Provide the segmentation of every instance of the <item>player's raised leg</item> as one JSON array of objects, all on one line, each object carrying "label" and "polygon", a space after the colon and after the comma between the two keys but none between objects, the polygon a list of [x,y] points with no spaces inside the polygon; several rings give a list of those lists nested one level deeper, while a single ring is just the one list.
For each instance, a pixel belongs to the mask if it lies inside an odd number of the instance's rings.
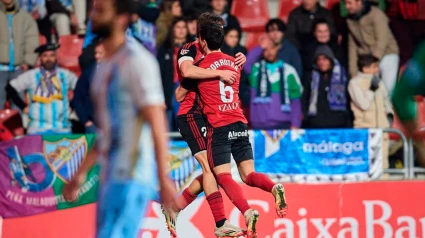
[{"label": "player's raised leg", "polygon": [[282,218],[286,216],[287,212],[287,204],[285,195],[285,191],[283,185],[279,183],[275,184],[268,176],[262,173],[255,172],[254,167],[254,160],[246,160],[238,163],[238,168],[242,181],[246,184],[252,187],[256,187],[261,189],[267,192],[272,193],[275,199],[276,212],[278,216]]},{"label": "player's raised leg", "polygon": [[248,237],[257,237],[256,228],[259,217],[258,211],[251,209],[245,197],[242,189],[238,183],[234,181],[231,175],[231,165],[232,141],[229,141],[228,134],[232,130],[231,125],[218,128],[209,127],[207,136],[208,140],[208,154],[210,165],[216,175],[218,184],[221,186],[231,201],[240,211],[244,215],[247,227],[247,233]]}]

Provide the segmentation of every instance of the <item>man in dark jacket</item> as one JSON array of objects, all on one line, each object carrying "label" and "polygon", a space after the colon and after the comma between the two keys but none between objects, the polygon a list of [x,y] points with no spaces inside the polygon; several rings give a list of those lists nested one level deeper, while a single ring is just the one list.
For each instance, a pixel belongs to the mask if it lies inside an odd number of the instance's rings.
[{"label": "man in dark jacket", "polygon": [[244,72],[249,75],[251,71],[253,65],[262,57],[263,51],[267,48],[272,44],[280,48],[278,54],[278,59],[282,60],[285,63],[289,64],[295,68],[299,76],[302,77],[303,71],[302,66],[302,62],[300,54],[298,50],[285,36],[286,26],[284,22],[280,19],[272,19],[267,23],[265,28],[267,32],[267,36],[263,37],[260,41],[260,45],[250,50],[247,57],[247,61],[244,67]]},{"label": "man in dark jacket", "polygon": [[288,39],[289,39],[300,49],[307,45],[311,42],[315,40],[312,32],[312,28],[314,20],[318,18],[322,18],[326,20],[329,24],[332,35],[336,35],[336,32],[332,13],[328,10],[319,5],[318,0],[303,0],[302,5],[294,9],[290,14],[288,20],[288,25],[286,33]]},{"label": "man in dark jacket", "polygon": [[309,73],[305,75],[304,86],[303,104],[304,118],[305,120],[304,127],[309,128],[345,128],[351,126],[348,103],[347,82],[347,76],[345,68],[343,67],[335,57],[329,46],[325,45],[322,45],[317,48],[315,55],[315,61],[313,69]]}]

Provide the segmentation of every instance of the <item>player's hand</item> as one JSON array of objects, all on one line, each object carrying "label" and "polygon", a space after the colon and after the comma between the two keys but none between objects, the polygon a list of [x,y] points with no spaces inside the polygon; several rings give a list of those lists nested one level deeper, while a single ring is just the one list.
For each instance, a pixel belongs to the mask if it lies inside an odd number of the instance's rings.
[{"label": "player's hand", "polygon": [[80,186],[84,183],[85,179],[85,176],[80,175],[76,175],[67,185],[66,183],[62,191],[65,201],[69,202],[73,202],[77,201],[78,197],[79,190]]},{"label": "player's hand", "polygon": [[243,67],[243,66],[246,62],[246,56],[242,53],[240,52],[236,54],[236,57],[235,62],[239,67]]},{"label": "player's hand", "polygon": [[220,79],[224,82],[228,84],[233,84],[237,79],[237,73],[235,71],[227,70],[221,70],[223,71],[219,71],[220,77]]},{"label": "player's hand", "polygon": [[168,177],[161,179],[160,180],[160,190],[161,202],[165,205],[167,206],[173,204],[175,201],[176,196],[177,198],[177,191],[175,185],[172,180]]}]

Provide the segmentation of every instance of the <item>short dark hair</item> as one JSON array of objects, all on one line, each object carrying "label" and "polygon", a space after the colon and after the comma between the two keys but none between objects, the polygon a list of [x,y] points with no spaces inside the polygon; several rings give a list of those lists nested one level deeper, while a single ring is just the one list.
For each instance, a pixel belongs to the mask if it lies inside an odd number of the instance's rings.
[{"label": "short dark hair", "polygon": [[269,28],[275,25],[276,25],[279,31],[284,32],[286,31],[286,25],[281,19],[277,18],[272,18],[274,19],[270,19],[267,23],[265,27],[265,31],[268,32],[269,32]]},{"label": "short dark hair", "polygon": [[208,49],[212,50],[216,50],[220,49],[223,44],[224,40],[224,31],[221,25],[214,23],[206,27],[204,27],[200,29],[199,34],[200,38],[206,41]]},{"label": "short dark hair", "polygon": [[238,32],[239,38],[241,37],[241,28],[236,26],[226,26],[228,27],[224,27],[224,33],[226,36],[229,32],[234,30]]},{"label": "short dark hair", "polygon": [[358,69],[361,73],[362,72],[364,67],[368,67],[372,65],[374,63],[378,63],[379,61],[379,59],[372,55],[360,55],[359,54],[357,63]]},{"label": "short dark hair", "polygon": [[219,25],[222,27],[223,27],[225,23],[222,17],[216,14],[208,12],[205,12],[200,15],[198,19],[197,26],[198,36],[200,31],[200,30],[206,26],[210,26],[209,25],[214,23]]},{"label": "short dark hair", "polygon": [[137,13],[139,8],[140,8],[139,3],[135,0],[114,0],[114,7],[118,15],[121,14],[133,14]]},{"label": "short dark hair", "polygon": [[325,24],[328,25],[328,26],[330,30],[330,26],[329,22],[326,19],[322,18],[318,18],[314,20],[313,23],[312,32],[314,32],[316,30],[317,26],[321,24]]}]

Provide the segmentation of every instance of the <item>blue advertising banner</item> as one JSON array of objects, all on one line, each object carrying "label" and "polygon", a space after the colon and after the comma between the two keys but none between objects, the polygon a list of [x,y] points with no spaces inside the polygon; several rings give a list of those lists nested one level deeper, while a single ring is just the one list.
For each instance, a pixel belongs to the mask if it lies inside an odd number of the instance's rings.
[{"label": "blue advertising banner", "polygon": [[[377,162],[382,162],[380,153],[382,132],[374,130],[351,130],[297,130],[289,131],[285,130],[263,131],[251,131],[251,141],[253,145],[255,163],[255,167],[258,172],[277,175],[281,177],[292,177],[285,180],[309,180],[313,177],[321,178],[328,181],[353,180],[365,180],[371,177],[370,174],[372,167],[375,174],[382,171],[375,168]],[[372,137],[380,137],[377,139]],[[377,148],[378,153],[375,153]]]}]

